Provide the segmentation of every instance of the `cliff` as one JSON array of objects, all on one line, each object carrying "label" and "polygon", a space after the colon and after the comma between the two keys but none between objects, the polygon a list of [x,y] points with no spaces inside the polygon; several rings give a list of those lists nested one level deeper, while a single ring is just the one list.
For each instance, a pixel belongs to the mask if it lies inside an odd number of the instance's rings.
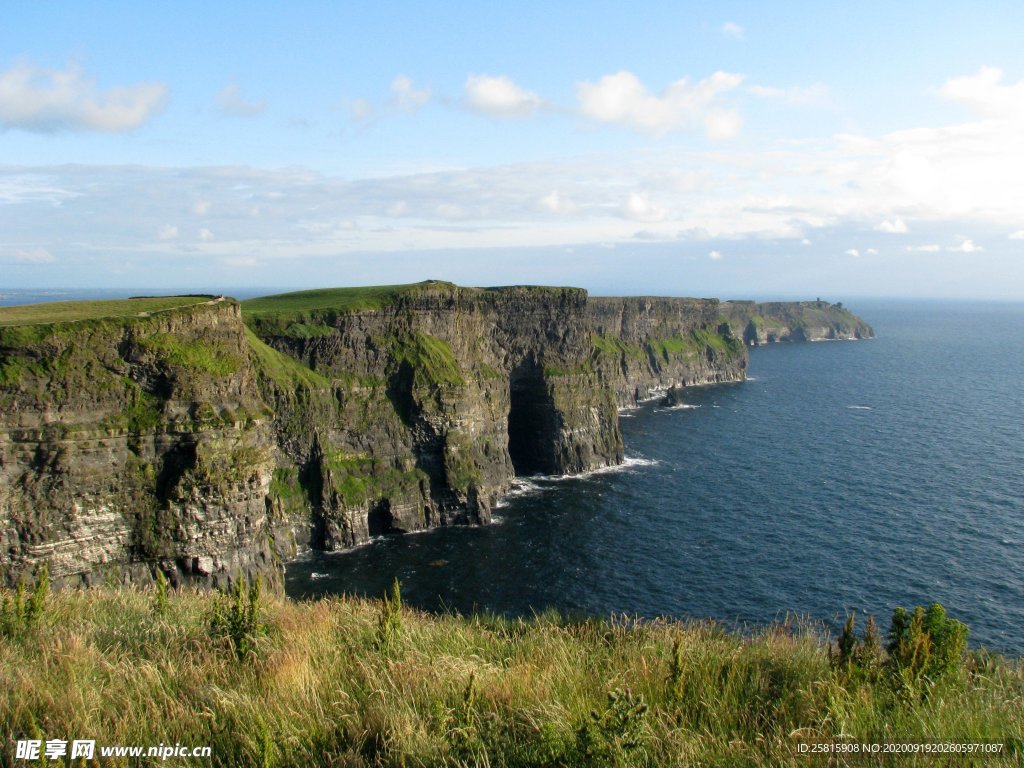
[{"label": "cliff", "polygon": [[73,318],[66,322],[0,327],[0,573],[9,583],[45,561],[56,584],[148,579],[152,564],[178,577],[211,582],[220,574],[268,570],[274,559],[265,501],[274,464],[271,414],[256,392],[239,305],[231,300],[184,298],[168,309],[167,300],[108,303],[130,315],[103,317],[103,302],[87,303],[81,313],[57,304],[51,311]]},{"label": "cliff", "polygon": [[592,298],[588,305],[588,316],[593,335],[594,359],[599,376],[613,392],[620,407],[631,406],[677,387],[741,380],[745,378],[747,357],[744,345],[721,315],[719,301],[712,299],[630,297],[626,298]]},{"label": "cliff", "polygon": [[518,474],[579,472],[621,462],[623,450],[614,401],[593,370],[585,291],[568,288],[528,288],[472,289],[434,282],[371,292],[347,290],[301,292],[246,302],[246,321],[261,346],[312,372],[316,379],[282,379],[261,363],[259,377],[263,399],[280,415],[275,424],[281,455],[282,492],[273,494],[277,505],[289,496],[303,498],[315,524],[310,533],[312,546],[332,549],[354,545],[380,533],[415,530],[454,523],[487,523],[494,503]]},{"label": "cliff", "polygon": [[149,580],[158,568],[175,580],[220,585],[245,573],[277,570],[277,564],[303,548],[343,549],[383,533],[489,522],[494,504],[518,475],[575,473],[618,463],[624,458],[617,409],[673,388],[745,378],[747,343],[802,338],[866,337],[871,329],[845,310],[816,303],[759,305],[708,299],[590,298],[581,289],[536,287],[473,289],[433,281],[416,285],[297,292],[238,303],[222,297],[182,297],[0,309],[0,579],[11,583],[47,562],[58,584]]},{"label": "cliff", "polygon": [[733,333],[741,337],[745,344],[756,345],[779,342],[794,341],[846,340],[874,338],[873,329],[859,317],[843,307],[842,303],[832,304],[825,301],[815,301],[758,303],[747,301],[722,302],[722,312]]}]

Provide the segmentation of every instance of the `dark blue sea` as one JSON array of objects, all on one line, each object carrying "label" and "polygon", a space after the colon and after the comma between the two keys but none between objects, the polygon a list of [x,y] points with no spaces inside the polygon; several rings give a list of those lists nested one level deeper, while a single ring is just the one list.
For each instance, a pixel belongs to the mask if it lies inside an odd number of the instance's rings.
[{"label": "dark blue sea", "polygon": [[380,596],[397,576],[406,602],[426,609],[525,615],[552,608],[568,613],[710,618],[745,627],[783,619],[789,612],[809,617],[835,632],[848,611],[876,615],[885,629],[893,607],[939,602],[971,627],[971,645],[1024,654],[1024,305],[862,301],[850,307],[874,325],[878,338],[870,341],[777,345],[752,350],[748,382],[688,390],[685,407],[668,411],[653,404],[621,415],[628,462],[622,469],[572,478],[531,478],[497,510],[497,524],[481,528],[457,528],[383,538],[344,554],[310,554],[287,566],[287,591],[295,597],[341,592]]}]

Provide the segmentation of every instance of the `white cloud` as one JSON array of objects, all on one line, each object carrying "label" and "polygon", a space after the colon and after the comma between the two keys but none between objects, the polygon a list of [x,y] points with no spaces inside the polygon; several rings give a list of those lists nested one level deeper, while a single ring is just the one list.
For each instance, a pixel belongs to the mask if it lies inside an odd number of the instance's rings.
[{"label": "white cloud", "polygon": [[86,76],[77,65],[71,64],[64,70],[38,68],[25,60],[0,74],[0,122],[7,127],[37,132],[50,132],[60,130],[86,130],[106,132],[120,132],[137,128],[157,113],[166,101],[167,87],[160,83],[142,83],[99,91],[94,80]]},{"label": "white cloud", "polygon": [[1019,230],[1010,234],[1009,237],[1010,239],[1019,240],[1024,240],[1024,230]]},{"label": "white cloud", "polygon": [[852,248],[845,251],[844,250],[844,254],[853,257],[859,257],[860,253],[858,249]]},{"label": "white cloud", "polygon": [[829,104],[829,88],[823,84],[817,83],[807,86],[794,86],[785,88],[757,85],[750,85],[746,90],[757,97],[778,100],[788,105],[798,107],[821,107]]},{"label": "white cloud", "polygon": [[717,261],[722,259],[722,253],[717,250],[711,250],[708,255],[709,259]]},{"label": "white cloud", "polygon": [[29,264],[46,264],[55,262],[57,260],[46,248],[37,247],[33,248],[16,250],[13,255],[13,260],[17,262]]},{"label": "white cloud", "polygon": [[985,250],[982,246],[978,245],[971,239],[964,238],[960,244],[954,247],[950,247],[945,250],[952,252],[967,253],[975,253],[982,252]]},{"label": "white cloud", "polygon": [[811,240],[807,238],[803,238],[802,240],[801,238],[801,245],[808,246],[812,245],[812,241]]},{"label": "white cloud", "polygon": [[221,263],[227,266],[236,267],[253,267],[257,265],[257,260],[252,257],[229,257],[221,259]]},{"label": "white cloud", "polygon": [[946,99],[964,104],[981,117],[1003,119],[1024,117],[1024,79],[1012,85],[1002,85],[1003,70],[992,67],[983,67],[974,76],[966,76],[950,79],[944,85],[941,92]]},{"label": "white cloud", "polygon": [[466,101],[471,109],[493,117],[522,117],[531,115],[543,104],[542,99],[535,93],[523,89],[507,76],[470,75],[465,82]]},{"label": "white cloud", "polygon": [[545,195],[540,201],[540,205],[546,210],[552,213],[563,214],[571,214],[575,212],[577,207],[571,199],[562,195],[556,190],[552,190],[549,194]]},{"label": "white cloud", "polygon": [[406,112],[414,112],[426,105],[432,96],[429,87],[417,90],[414,86],[413,82],[407,75],[398,75],[393,80],[390,87],[394,103],[399,110]]},{"label": "white cloud", "polygon": [[585,117],[600,122],[622,124],[656,136],[663,136],[674,131],[703,127],[709,137],[716,140],[731,138],[738,133],[741,121],[737,112],[722,102],[721,95],[737,88],[743,80],[742,75],[719,71],[693,85],[685,78],[672,83],[658,95],[653,95],[633,73],[624,70],[612,75],[607,75],[596,83],[578,83],[576,90],[580,113]]},{"label": "white cloud", "polygon": [[164,225],[158,230],[157,235],[158,239],[164,241],[172,240],[177,238],[179,233],[178,227],[173,225]]},{"label": "white cloud", "polygon": [[208,215],[210,211],[211,205],[208,200],[201,199],[196,201],[192,206],[192,210],[195,215],[203,217]]},{"label": "white cloud", "polygon": [[878,255],[878,250],[874,248],[868,248],[865,252],[866,255]]},{"label": "white cloud", "polygon": [[907,246],[906,249],[909,252],[925,252],[930,253],[939,252],[942,248],[937,244],[923,244],[925,245],[913,246]]},{"label": "white cloud", "polygon": [[209,229],[204,227],[199,230],[198,236],[201,241],[207,242],[213,240],[214,236],[213,232]]},{"label": "white cloud", "polygon": [[909,231],[905,223],[902,219],[897,217],[897,218],[883,220],[880,224],[875,227],[876,231],[893,234],[904,234]]},{"label": "white cloud", "polygon": [[375,112],[375,108],[369,100],[363,99],[357,99],[349,102],[349,110],[353,118],[360,121],[367,120],[373,116]]},{"label": "white cloud", "polygon": [[727,21],[720,28],[722,33],[737,40],[743,40],[745,37],[745,29],[740,25],[731,21]]},{"label": "white cloud", "polygon": [[218,93],[216,100],[217,106],[223,113],[235,116],[250,117],[261,114],[265,109],[265,102],[247,100],[241,94],[237,83],[231,82]]},{"label": "white cloud", "polygon": [[647,194],[639,192],[632,192],[622,206],[621,211],[622,215],[629,220],[654,223],[662,221],[668,216],[665,208],[654,203],[650,200]]}]

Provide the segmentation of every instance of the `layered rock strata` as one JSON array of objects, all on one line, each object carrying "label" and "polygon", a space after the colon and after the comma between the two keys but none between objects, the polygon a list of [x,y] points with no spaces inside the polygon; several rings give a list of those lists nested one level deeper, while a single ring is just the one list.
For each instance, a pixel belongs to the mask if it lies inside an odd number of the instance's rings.
[{"label": "layered rock strata", "polygon": [[744,346],[721,313],[720,301],[713,299],[627,297],[627,298],[590,298],[587,310],[593,336],[595,366],[600,378],[613,391],[619,407],[627,407],[658,396],[672,388],[741,380],[745,378],[747,355]]},{"label": "layered rock strata", "polygon": [[218,300],[145,316],[0,328],[0,574],[7,583],[32,574],[45,561],[56,584],[149,580],[153,567],[163,568],[174,580],[187,579],[213,584],[231,574],[273,570],[275,557],[266,503],[274,463],[271,415],[256,389],[238,303]]}]

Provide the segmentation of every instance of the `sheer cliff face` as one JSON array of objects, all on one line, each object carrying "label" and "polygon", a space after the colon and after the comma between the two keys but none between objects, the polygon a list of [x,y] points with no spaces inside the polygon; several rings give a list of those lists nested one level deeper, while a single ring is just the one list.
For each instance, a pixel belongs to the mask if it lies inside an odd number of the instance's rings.
[{"label": "sheer cliff face", "polygon": [[868,336],[871,329],[849,313],[826,304],[759,305],[699,299],[591,299],[580,289],[523,287],[472,290],[434,282],[388,289],[356,289],[270,297],[244,315],[235,301],[217,299],[145,315],[53,324],[0,327],[0,582],[31,576],[46,562],[57,584],[149,580],[159,568],[173,580],[217,585],[254,572],[279,573],[279,562],[305,546],[339,550],[379,534],[489,521],[493,505],[517,475],[577,473],[623,461],[617,409],[675,387],[745,378],[746,343],[799,338]]},{"label": "sheer cliff face", "polygon": [[158,564],[173,575],[211,582],[235,572],[266,570],[273,559],[265,501],[273,466],[269,413],[255,391],[238,304],[221,301],[142,317],[0,329],[0,576],[11,582],[47,561],[56,584],[149,579],[150,564]]},{"label": "sheer cliff face", "polygon": [[[621,462],[623,450],[614,401],[590,364],[590,332],[585,318],[586,293],[575,289],[528,289],[473,290],[438,284],[411,291],[386,307],[346,313],[315,311],[296,323],[280,316],[254,318],[250,325],[265,343],[328,381],[300,397],[325,403],[336,413],[312,434],[304,422],[279,422],[279,440],[289,461],[298,468],[294,494],[306,493],[313,518],[312,545],[330,549],[350,546],[378,533],[415,530],[453,523],[487,523],[495,500],[507,490],[516,474],[578,472]],[[264,376],[264,397],[279,410],[289,408],[296,393]]]},{"label": "sheer cliff face", "polygon": [[690,299],[629,297],[625,298],[591,298],[588,305],[588,318],[592,329],[596,366],[601,378],[613,391],[619,405],[623,407],[654,397],[671,388],[745,379],[747,356],[743,345],[720,314],[720,302],[713,299]]}]

